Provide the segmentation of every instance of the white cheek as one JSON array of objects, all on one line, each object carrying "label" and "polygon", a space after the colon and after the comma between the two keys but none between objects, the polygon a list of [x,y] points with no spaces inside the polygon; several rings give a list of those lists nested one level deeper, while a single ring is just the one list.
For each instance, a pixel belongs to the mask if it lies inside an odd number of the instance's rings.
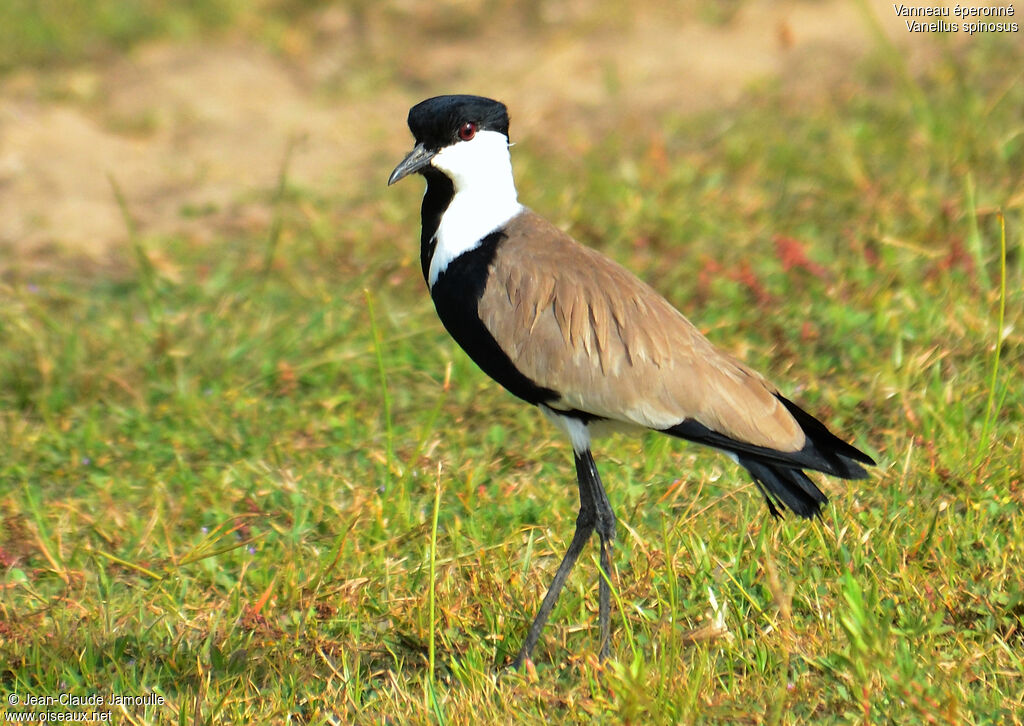
[{"label": "white cheek", "polygon": [[506,138],[503,134],[491,131],[481,131],[470,141],[457,143],[440,151],[431,161],[432,165],[446,174],[453,182],[455,194],[440,221],[435,238],[435,248],[429,270],[428,283],[432,286],[451,261],[467,251],[476,247],[484,237],[502,226],[523,209],[518,203]]},{"label": "white cheek", "polygon": [[481,191],[504,191],[512,182],[511,163],[508,150],[508,140],[504,135],[493,131],[479,131],[472,140],[456,143],[439,151],[431,161],[432,165],[444,172],[454,183],[457,191],[471,191],[470,187],[477,188]]}]

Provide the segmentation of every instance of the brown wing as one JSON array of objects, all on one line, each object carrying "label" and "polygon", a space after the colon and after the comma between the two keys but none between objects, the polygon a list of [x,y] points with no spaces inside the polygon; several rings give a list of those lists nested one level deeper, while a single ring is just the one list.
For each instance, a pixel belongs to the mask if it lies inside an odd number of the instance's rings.
[{"label": "brown wing", "polygon": [[774,394],[776,389],[737,359],[713,346],[694,326],[654,290],[613,261],[580,244],[528,209],[510,222],[479,305],[482,321],[519,370],[537,384],[560,392],[562,398],[550,405],[556,408],[576,409],[614,420],[657,429],[666,429],[688,418],[739,441],[783,451],[797,451],[805,444],[804,432]]}]

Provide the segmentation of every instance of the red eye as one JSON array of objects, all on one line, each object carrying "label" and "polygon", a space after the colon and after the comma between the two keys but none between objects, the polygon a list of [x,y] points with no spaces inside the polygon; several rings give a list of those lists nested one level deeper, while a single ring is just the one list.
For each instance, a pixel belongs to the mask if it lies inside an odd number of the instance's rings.
[{"label": "red eye", "polygon": [[477,130],[477,125],[472,122],[468,122],[463,124],[458,131],[458,135],[461,140],[468,141],[474,137]]}]

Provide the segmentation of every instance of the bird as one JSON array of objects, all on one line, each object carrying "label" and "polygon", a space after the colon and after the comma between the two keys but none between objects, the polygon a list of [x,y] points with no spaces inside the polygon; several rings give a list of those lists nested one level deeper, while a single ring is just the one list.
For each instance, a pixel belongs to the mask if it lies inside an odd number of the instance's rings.
[{"label": "bird", "polygon": [[866,479],[874,459],[832,433],[824,424],[781,394],[766,378],[712,343],[665,298],[618,263],[579,242],[519,201],[511,163],[508,109],[503,103],[486,97],[460,94],[431,97],[413,106],[406,117],[415,145],[388,177],[388,187],[416,172],[427,180],[421,207],[420,266],[441,323],[479,368],[515,396],[536,407],[569,438],[573,450],[579,500],[574,534],[511,667],[518,670],[531,656],[562,589],[582,550],[595,531],[599,541],[599,660],[610,657],[610,605],[613,544],[616,536],[616,518],[593,457],[591,440],[613,431],[658,432],[719,450],[747,470],[776,519],[787,509],[802,518],[818,517],[828,498],[805,473],[806,469],[846,479]]}]

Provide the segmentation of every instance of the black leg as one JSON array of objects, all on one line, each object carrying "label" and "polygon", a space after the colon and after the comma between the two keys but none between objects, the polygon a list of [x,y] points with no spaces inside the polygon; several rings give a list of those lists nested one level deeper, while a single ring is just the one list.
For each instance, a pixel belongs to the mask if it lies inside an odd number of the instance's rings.
[{"label": "black leg", "polygon": [[[595,515],[595,526],[600,542],[599,603],[599,620],[600,636],[599,659],[603,661],[610,655],[610,603],[611,595],[610,580],[612,573],[611,559],[614,539],[616,535],[616,522],[614,513],[606,494],[591,453],[588,449],[582,455],[576,454],[576,463],[581,492],[588,490],[594,503]],[[587,481],[586,487],[581,483]]]},{"label": "black leg", "polygon": [[536,644],[569,574],[591,534],[596,528],[600,538],[599,624],[601,636],[599,655],[601,660],[607,659],[610,651],[610,587],[612,542],[615,537],[615,517],[600,479],[591,453],[588,449],[582,454],[575,454],[580,503],[574,536],[549,588],[512,667],[518,669],[531,654]]},{"label": "black leg", "polygon": [[518,654],[512,665],[514,669],[520,668],[525,660],[529,658],[536,644],[569,574],[595,527],[595,512],[592,499],[588,491],[584,490],[584,482],[579,480],[581,507],[577,516],[575,533],[544,598]]}]

